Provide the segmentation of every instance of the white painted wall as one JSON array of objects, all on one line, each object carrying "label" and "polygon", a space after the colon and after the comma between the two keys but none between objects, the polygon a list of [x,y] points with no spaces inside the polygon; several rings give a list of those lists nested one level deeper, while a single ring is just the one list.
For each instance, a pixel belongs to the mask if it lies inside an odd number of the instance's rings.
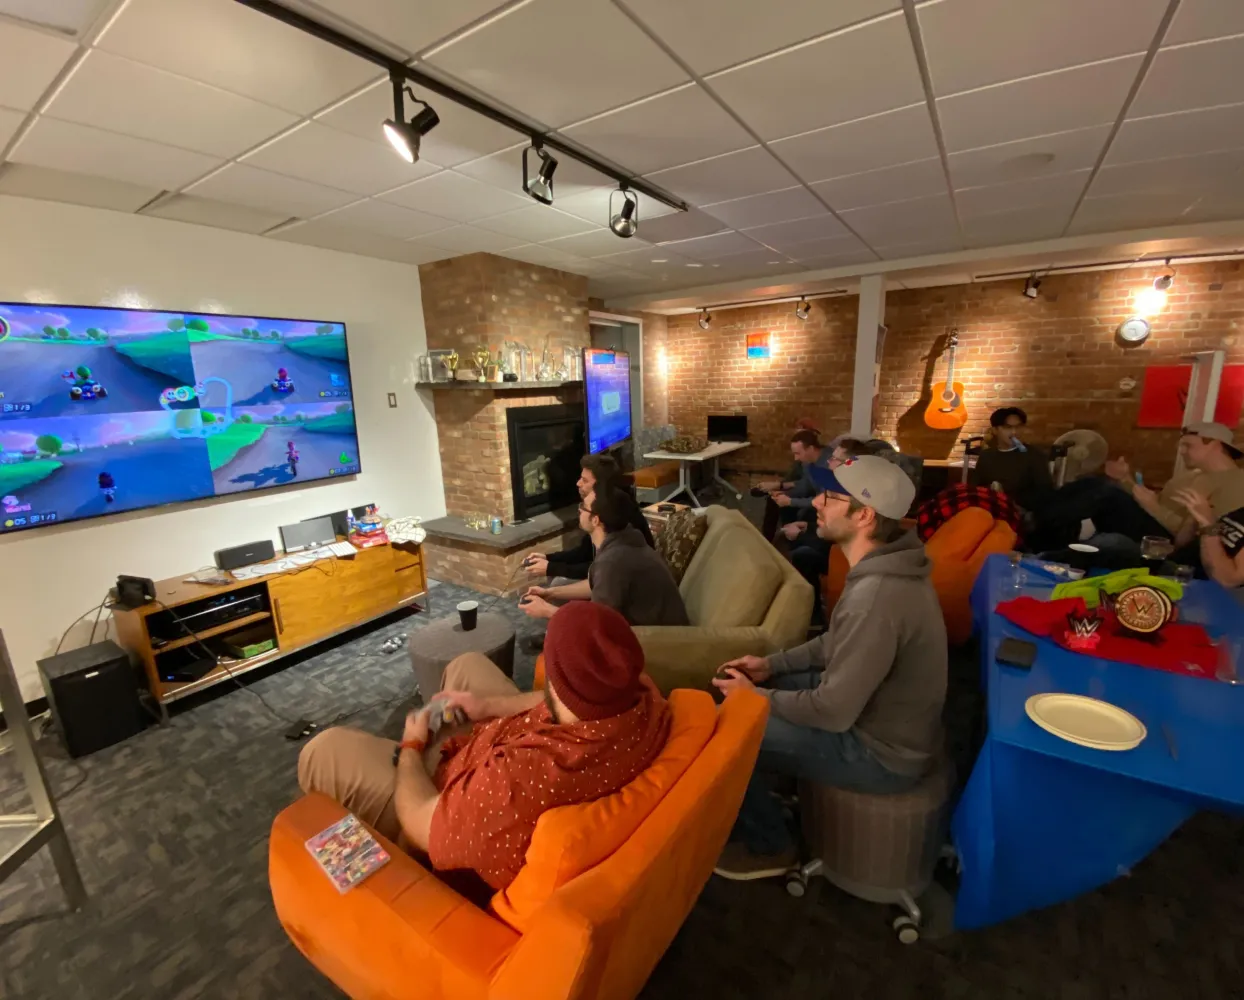
[{"label": "white painted wall", "polygon": [[[355,405],[363,472],[350,480],[277,490],[244,498],[208,500],[0,536],[0,622],[27,701],[43,696],[34,663],[51,652],[73,618],[99,603],[119,573],[166,579],[209,565],[215,549],[267,537],[279,546],[279,525],[373,501],[391,515],[444,516],[445,510],[435,422],[429,401],[416,392],[417,357],[427,349],[418,273],[416,267],[198,226],[55,203],[0,196],[0,300],[132,307],[345,321],[348,331]],[[87,642],[90,619],[70,633],[65,649]],[[397,393],[398,408],[388,408],[387,392]]]}]

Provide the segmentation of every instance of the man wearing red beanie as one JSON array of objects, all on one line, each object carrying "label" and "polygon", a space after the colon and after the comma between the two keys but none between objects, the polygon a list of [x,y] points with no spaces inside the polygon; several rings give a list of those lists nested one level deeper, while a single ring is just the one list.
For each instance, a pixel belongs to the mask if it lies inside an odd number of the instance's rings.
[{"label": "man wearing red beanie", "polygon": [[466,653],[447,666],[436,705],[458,707],[471,722],[443,732],[430,747],[428,708],[410,713],[401,744],[345,727],[326,730],[308,743],[299,758],[299,783],[305,792],[320,791],[335,799],[388,838],[426,853],[434,870],[472,870],[495,890],[506,888],[520,870],[538,818],[547,809],[596,799],[619,790],[646,769],[663,749],[671,725],[667,705],[645,674],[642,648],[621,613],[595,602],[572,602],[551,619],[545,644],[546,688],[525,694],[481,653]]}]

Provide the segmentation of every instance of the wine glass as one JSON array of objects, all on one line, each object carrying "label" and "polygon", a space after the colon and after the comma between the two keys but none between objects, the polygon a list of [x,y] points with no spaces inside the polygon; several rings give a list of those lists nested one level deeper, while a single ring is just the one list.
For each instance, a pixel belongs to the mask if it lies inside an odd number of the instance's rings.
[{"label": "wine glass", "polygon": [[1143,537],[1141,545],[1141,554],[1146,560],[1159,561],[1166,559],[1174,550],[1174,543],[1168,537],[1148,535]]}]

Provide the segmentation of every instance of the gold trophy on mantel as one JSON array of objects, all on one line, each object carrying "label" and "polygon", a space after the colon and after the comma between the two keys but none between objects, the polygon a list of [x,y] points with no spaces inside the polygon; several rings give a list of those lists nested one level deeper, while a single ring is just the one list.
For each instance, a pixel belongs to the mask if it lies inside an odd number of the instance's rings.
[{"label": "gold trophy on mantel", "polygon": [[486,370],[488,362],[490,358],[490,352],[488,348],[484,346],[480,346],[475,349],[472,356],[477,372],[477,381],[482,383],[486,381]]},{"label": "gold trophy on mantel", "polygon": [[440,359],[447,372],[451,382],[456,379],[456,372],[459,362],[459,355],[455,350],[443,355]]}]

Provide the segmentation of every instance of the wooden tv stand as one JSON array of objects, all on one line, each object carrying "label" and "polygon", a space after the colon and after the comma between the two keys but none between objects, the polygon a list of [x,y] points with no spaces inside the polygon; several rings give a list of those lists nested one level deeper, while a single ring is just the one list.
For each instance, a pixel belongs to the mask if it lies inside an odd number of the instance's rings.
[{"label": "wooden tv stand", "polygon": [[[176,578],[156,582],[156,601],[134,609],[117,609],[113,612],[120,644],[141,663],[151,693],[164,712],[168,703],[244,673],[402,607],[427,594],[427,576],[420,544],[383,544],[360,550],[352,557],[326,559],[282,573],[215,586],[195,583]],[[248,658],[225,661],[192,680],[173,680],[180,668],[191,669],[197,659],[201,668],[213,646],[253,628],[275,640],[275,649]],[[196,616],[206,620],[200,629],[193,624]],[[232,615],[227,602],[239,604]],[[214,623],[213,614],[229,620]]]}]

